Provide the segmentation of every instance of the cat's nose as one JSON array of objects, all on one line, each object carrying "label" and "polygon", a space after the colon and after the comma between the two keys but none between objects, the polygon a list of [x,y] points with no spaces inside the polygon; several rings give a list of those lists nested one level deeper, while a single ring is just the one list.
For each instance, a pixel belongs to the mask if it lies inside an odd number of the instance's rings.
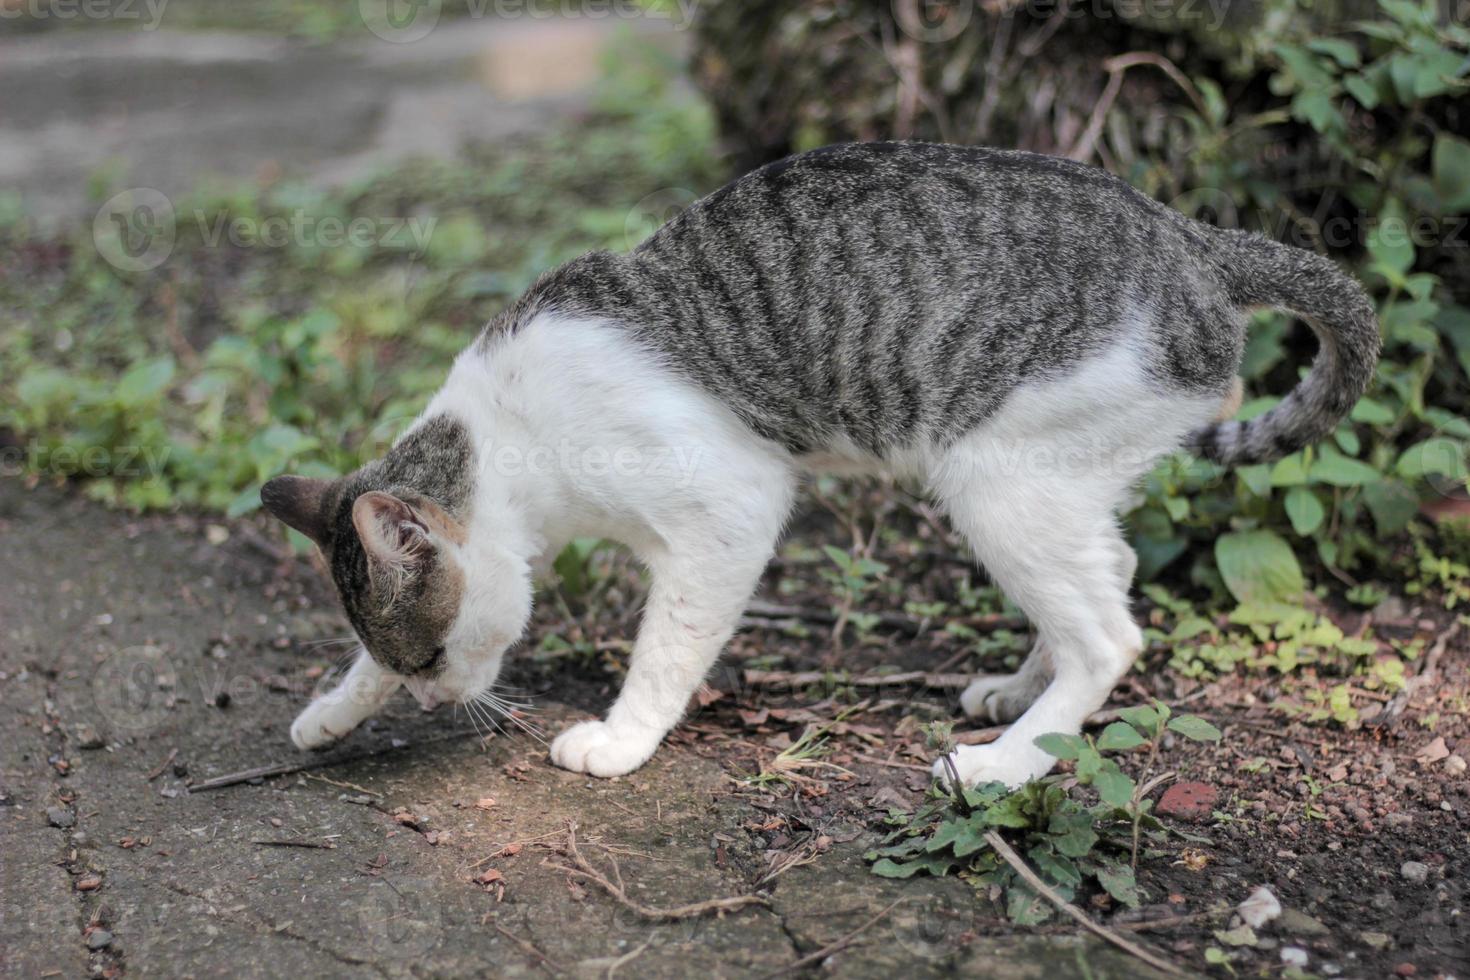
[{"label": "cat's nose", "polygon": [[435,693],[426,690],[414,691],[414,696],[420,705],[423,711],[428,712],[434,710],[443,703]]}]

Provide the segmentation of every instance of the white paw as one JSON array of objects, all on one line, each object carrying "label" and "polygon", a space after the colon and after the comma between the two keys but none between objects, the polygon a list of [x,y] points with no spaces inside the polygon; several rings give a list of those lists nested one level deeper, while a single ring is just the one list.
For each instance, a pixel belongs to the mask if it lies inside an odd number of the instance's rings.
[{"label": "white paw", "polygon": [[1029,708],[1041,691],[1019,675],[980,675],[965,689],[960,698],[961,707],[968,717],[986,720],[999,724],[1004,724],[1016,720]]},{"label": "white paw", "polygon": [[322,748],[345,737],[357,724],[349,719],[336,717],[340,713],[334,710],[337,706],[322,698],[312,703],[298,715],[291,726],[290,733],[293,742],[300,750],[312,750]]},{"label": "white paw", "polygon": [[660,739],[651,740],[645,735],[620,732],[604,721],[588,721],[574,725],[555,739],[550,748],[551,759],[555,765],[569,770],[606,778],[630,773],[645,763],[657,748]]},{"label": "white paw", "polygon": [[[964,785],[972,787],[998,781],[1012,789],[1017,788],[1028,781],[1046,775],[1055,763],[1056,759],[1034,746],[1026,747],[1004,744],[1004,740],[981,746],[961,746],[948,756]],[[944,760],[940,758],[932,767],[933,774],[948,784],[950,778]]]}]

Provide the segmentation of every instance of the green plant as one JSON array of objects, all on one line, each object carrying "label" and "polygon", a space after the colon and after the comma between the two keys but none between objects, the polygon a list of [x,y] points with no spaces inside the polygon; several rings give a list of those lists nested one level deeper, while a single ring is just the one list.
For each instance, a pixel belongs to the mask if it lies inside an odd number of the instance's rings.
[{"label": "green plant", "polygon": [[[937,875],[955,873],[978,888],[996,888],[1004,897],[1006,913],[1019,924],[1037,924],[1054,912],[985,841],[986,834],[995,830],[1029,860],[1044,881],[1070,902],[1089,881],[1126,906],[1141,902],[1136,873],[1141,832],[1162,832],[1147,795],[1159,782],[1149,777],[1166,730],[1194,740],[1217,740],[1221,733],[1206,721],[1193,715],[1175,715],[1157,700],[1151,705],[1127,709],[1097,736],[1045,735],[1036,744],[1075,765],[1072,781],[1095,792],[1098,802],[1085,804],[1065,788],[1063,775],[1034,780],[1011,792],[999,784],[963,789],[951,779],[931,792],[931,800],[912,815],[891,814],[888,822],[897,828],[865,855],[876,875],[905,879],[921,872]],[[1111,754],[1146,748],[1143,782],[1126,775]],[[947,743],[947,731],[939,731],[933,741]]]}]

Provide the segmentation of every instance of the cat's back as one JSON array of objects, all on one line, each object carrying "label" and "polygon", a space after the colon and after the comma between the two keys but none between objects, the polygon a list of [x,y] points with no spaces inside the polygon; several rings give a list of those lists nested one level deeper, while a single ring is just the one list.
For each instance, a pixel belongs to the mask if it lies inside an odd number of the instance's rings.
[{"label": "cat's back", "polygon": [[[1119,325],[1136,321],[1140,310],[1173,323],[1206,318],[1211,284],[1195,275],[1209,249],[1208,231],[1097,168],[1032,153],[921,143],[835,145],[767,165],[697,202],[625,257],[598,252],[570,264],[534,290],[537,301],[568,312],[609,315],[626,323],[646,343],[733,408],[758,432],[802,452],[846,441],[878,454],[920,440],[951,439],[985,420],[1015,387],[1029,378],[1054,375],[1116,342]],[[1185,377],[1212,374],[1230,353],[1187,331],[1169,340],[1165,369]]]}]

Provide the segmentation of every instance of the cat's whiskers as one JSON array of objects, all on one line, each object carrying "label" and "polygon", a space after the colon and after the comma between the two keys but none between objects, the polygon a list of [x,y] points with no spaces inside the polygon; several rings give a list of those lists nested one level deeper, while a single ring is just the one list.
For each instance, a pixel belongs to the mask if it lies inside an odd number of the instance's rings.
[{"label": "cat's whiskers", "polygon": [[539,727],[521,716],[525,712],[535,709],[530,705],[505,699],[496,694],[493,689],[488,689],[476,695],[471,701],[496,715],[507,720],[520,730],[543,744],[547,743],[544,734]]}]

